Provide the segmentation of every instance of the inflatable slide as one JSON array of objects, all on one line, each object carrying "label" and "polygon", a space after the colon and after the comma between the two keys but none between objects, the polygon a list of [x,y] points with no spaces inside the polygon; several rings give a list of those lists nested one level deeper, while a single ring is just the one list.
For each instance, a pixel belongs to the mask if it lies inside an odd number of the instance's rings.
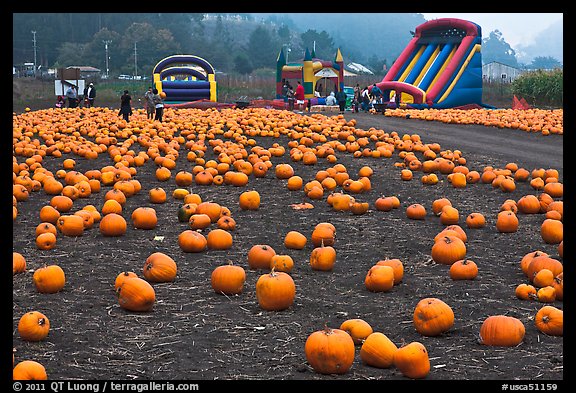
[{"label": "inflatable slide", "polygon": [[443,18],[429,21],[417,26],[413,38],[399,56],[381,82],[375,84],[384,92],[385,101],[392,93],[400,94],[401,102],[412,108],[451,108],[465,106],[474,106],[483,107],[482,94],[481,27],[473,22],[454,18]]}]

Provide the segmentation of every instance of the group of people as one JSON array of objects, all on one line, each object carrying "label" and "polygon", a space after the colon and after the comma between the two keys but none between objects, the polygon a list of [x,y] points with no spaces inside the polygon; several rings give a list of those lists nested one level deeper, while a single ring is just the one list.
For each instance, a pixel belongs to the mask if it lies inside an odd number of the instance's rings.
[{"label": "group of people", "polygon": [[[57,97],[56,107],[61,108],[65,107],[67,101],[69,108],[75,108],[79,106],[81,102],[80,98],[78,95],[77,89],[75,85],[70,85],[66,91],[65,96],[59,95]],[[89,108],[94,106],[94,102],[96,97],[96,90],[93,83],[89,83],[89,85],[84,88],[83,95],[83,100],[84,106]]]},{"label": "group of people", "polygon": [[[370,88],[366,85],[362,90],[358,84],[354,87],[354,91],[353,108],[354,112],[358,113],[361,108],[365,112],[367,112],[377,104],[383,104],[384,95],[381,89],[374,83]],[[390,97],[390,102],[394,101],[396,108],[400,107],[400,94],[396,94]]]},{"label": "group of people", "polygon": [[[293,112],[294,108],[294,104],[298,105],[298,109],[301,113],[303,111],[303,107],[306,102],[305,97],[305,90],[300,81],[297,81],[297,86],[295,91],[289,81],[283,79],[282,83],[282,95],[286,103],[288,103],[288,109]],[[347,97],[344,91],[341,90],[336,93],[332,92],[326,99],[326,105],[338,105],[341,114],[345,109]],[[318,84],[315,93],[315,97],[320,97],[321,84]],[[311,101],[307,100],[307,110],[310,111]]]},{"label": "group of people", "polygon": [[[164,100],[156,88],[149,87],[143,97],[148,119],[151,120],[157,120],[162,122],[163,118],[164,104]],[[124,90],[124,93],[121,97],[121,104],[119,112],[119,115],[122,115],[124,120],[129,121],[129,117],[132,113],[131,97],[128,90]]]},{"label": "group of people", "polygon": [[[156,88],[149,87],[143,97],[148,119],[161,121],[163,120],[164,100]],[[56,107],[61,108],[66,107],[66,101],[69,108],[75,108],[79,106],[81,101],[78,95],[77,89],[75,85],[70,85],[66,91],[65,96],[59,95],[57,97]],[[132,113],[132,98],[128,90],[124,90],[123,94],[120,98],[120,107],[118,115],[123,117],[124,120],[129,121],[129,118]],[[84,106],[89,108],[94,106],[94,102],[96,97],[96,90],[93,83],[90,83],[84,90],[83,98]]]},{"label": "group of people", "polygon": [[299,111],[302,112],[305,101],[305,91],[303,86],[300,81],[297,81],[297,86],[295,90],[292,86],[289,81],[283,80],[282,93],[284,99],[288,104],[289,110],[293,111],[295,103],[298,107]]}]

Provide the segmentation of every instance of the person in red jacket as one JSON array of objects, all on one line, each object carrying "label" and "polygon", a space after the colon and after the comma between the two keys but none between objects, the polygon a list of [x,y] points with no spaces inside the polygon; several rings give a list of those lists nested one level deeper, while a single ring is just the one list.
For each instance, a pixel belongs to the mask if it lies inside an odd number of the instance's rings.
[{"label": "person in red jacket", "polygon": [[303,109],[303,106],[305,102],[305,97],[304,88],[300,81],[297,81],[298,84],[295,92],[296,104],[297,104],[300,111],[304,110]]}]

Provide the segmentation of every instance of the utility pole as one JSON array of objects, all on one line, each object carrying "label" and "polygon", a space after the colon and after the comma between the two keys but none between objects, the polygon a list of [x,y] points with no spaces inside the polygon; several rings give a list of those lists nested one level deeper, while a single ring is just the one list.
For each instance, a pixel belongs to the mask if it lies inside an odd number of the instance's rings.
[{"label": "utility pole", "polygon": [[113,41],[109,40],[103,40],[104,46],[105,44],[106,58],[106,77],[108,80],[109,76],[109,62],[108,45]]},{"label": "utility pole", "polygon": [[31,31],[33,35],[33,39],[34,57],[34,76],[36,77],[37,62],[37,58],[36,41],[36,31]]},{"label": "utility pole", "polygon": [[138,74],[137,69],[137,42],[134,42],[134,50],[135,72],[135,78]]}]

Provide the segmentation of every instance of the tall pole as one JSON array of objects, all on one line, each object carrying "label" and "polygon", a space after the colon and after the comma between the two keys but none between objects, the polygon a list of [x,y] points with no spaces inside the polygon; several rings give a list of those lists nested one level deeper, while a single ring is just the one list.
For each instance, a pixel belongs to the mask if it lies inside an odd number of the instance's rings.
[{"label": "tall pole", "polygon": [[34,76],[36,76],[37,63],[37,59],[36,40],[36,31],[31,31],[33,35],[33,39],[34,57]]},{"label": "tall pole", "polygon": [[106,77],[108,80],[109,74],[109,62],[108,45],[113,41],[109,40],[104,40],[103,42],[105,46],[106,58]]}]

